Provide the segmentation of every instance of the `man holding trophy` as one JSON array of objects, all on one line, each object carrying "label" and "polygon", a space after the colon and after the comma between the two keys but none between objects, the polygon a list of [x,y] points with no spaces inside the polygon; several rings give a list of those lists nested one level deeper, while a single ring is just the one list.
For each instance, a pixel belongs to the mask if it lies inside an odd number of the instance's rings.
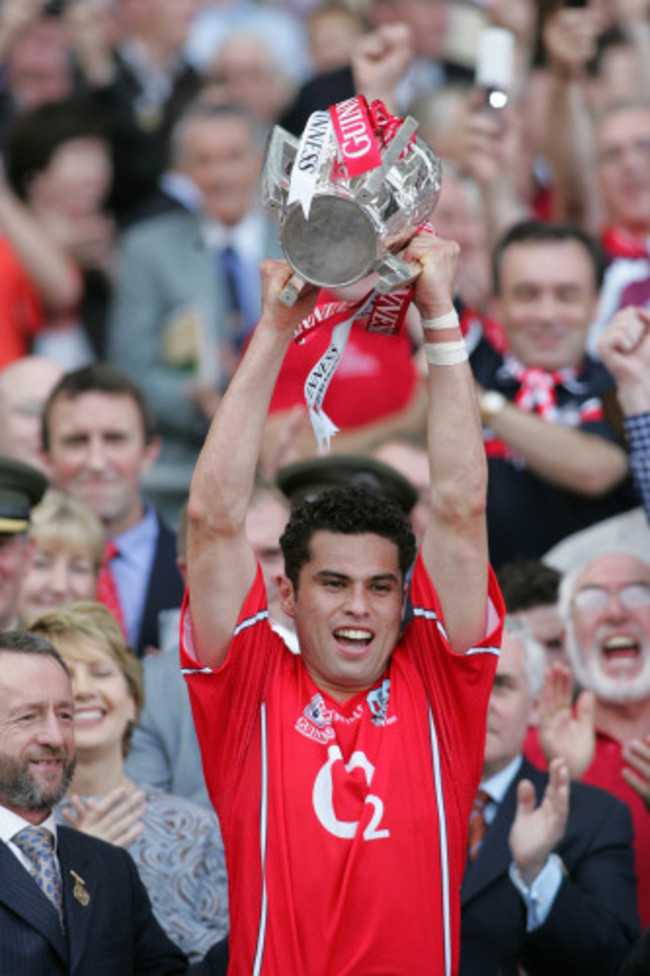
[{"label": "man holding trophy", "polygon": [[[486,711],[500,643],[503,606],[488,564],[485,517],[486,467],[475,388],[452,299],[458,258],[458,245],[417,230],[400,249],[399,260],[410,269],[412,300],[421,315],[428,369],[428,434],[432,492],[430,521],[410,580],[413,618],[400,635],[408,572],[416,552],[411,529],[400,511],[362,488],[334,488],[293,512],[281,541],[286,568],[278,583],[283,609],[295,622],[301,653],[293,656],[269,626],[262,576],[244,531],[270,398],[287,348],[303,323],[313,317],[319,290],[310,283],[295,288],[296,264],[265,260],[262,265],[263,314],[217,413],[195,470],[189,501],[188,569],[189,588],[184,609],[182,663],[189,687],[210,796],[218,812],[226,847],[230,887],[230,973],[325,976],[369,973],[452,974],[457,966],[460,915],[458,893],[465,864],[467,825],[482,766]],[[345,198],[363,199],[364,176],[341,181]]]}]

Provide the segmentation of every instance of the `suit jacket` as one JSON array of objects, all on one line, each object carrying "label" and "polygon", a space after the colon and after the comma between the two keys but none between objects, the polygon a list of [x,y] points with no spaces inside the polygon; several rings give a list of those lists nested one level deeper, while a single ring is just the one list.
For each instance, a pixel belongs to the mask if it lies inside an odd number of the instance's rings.
[{"label": "suit jacket", "polygon": [[[162,438],[162,455],[153,471],[173,467],[188,491],[192,470],[207,430],[208,422],[188,395],[188,387],[200,377],[196,365],[215,367],[216,380],[224,386],[233,368],[223,357],[223,347],[231,344],[227,329],[228,306],[226,284],[214,253],[205,246],[200,216],[179,209],[137,224],[124,234],[119,251],[110,321],[108,357],[133,377],[143,389],[155,414]],[[277,226],[267,221],[261,249],[267,257],[281,257]],[[255,284],[260,280],[255,268]]]},{"label": "suit jacket", "polygon": [[567,870],[546,921],[538,930],[526,933],[526,905],[508,875],[511,858],[508,839],[516,808],[516,788],[521,778],[532,780],[539,803],[549,778],[525,759],[517,776],[509,788],[486,835],[475,861],[467,866],[461,889],[461,951],[460,976],[516,976],[518,962],[529,976],[614,976],[639,932],[630,814],[626,805],[604,791],[578,783],[571,784],[569,819],[564,837],[556,849]]},{"label": "suit jacket", "polygon": [[184,584],[176,563],[176,546],[174,534],[158,515],[158,537],[147,588],[141,625],[136,648],[141,655],[147,646],[160,647],[158,620],[161,611],[181,606],[184,593]]},{"label": "suit jacket", "polygon": [[646,928],[642,934],[634,949],[626,958],[625,963],[618,976],[647,976],[650,971],[650,928]]},{"label": "suit jacket", "polygon": [[[55,910],[28,872],[4,843],[0,842],[0,973],[15,976],[139,976],[170,976],[187,972],[187,961],[182,953],[168,938],[154,917],[149,900],[130,855],[126,851],[67,827],[58,827],[58,854],[62,879],[65,933],[61,929]],[[76,881],[73,870],[84,882]]]},{"label": "suit jacket", "polygon": [[134,731],[130,751],[125,761],[125,767],[129,776],[140,784],[147,784],[183,797],[212,811],[213,807],[206,788],[200,751],[192,714],[187,684],[180,669],[178,645],[166,650],[159,656],[149,656],[144,661],[145,705]]}]

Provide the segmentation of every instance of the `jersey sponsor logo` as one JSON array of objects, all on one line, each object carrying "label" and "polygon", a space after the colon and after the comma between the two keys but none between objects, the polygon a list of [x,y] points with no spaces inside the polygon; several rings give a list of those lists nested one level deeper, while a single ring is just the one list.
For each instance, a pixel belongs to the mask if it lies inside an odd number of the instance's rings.
[{"label": "jersey sponsor logo", "polygon": [[332,725],[332,712],[327,707],[321,694],[317,693],[312,698],[304,709],[303,714],[298,717],[295,728],[299,732],[306,737],[322,744],[327,744],[336,736]]},{"label": "jersey sponsor logo", "polygon": [[304,714],[306,718],[319,728],[323,728],[331,724],[332,718],[332,712],[327,707],[321,694],[317,692],[312,698],[304,710]]},{"label": "jersey sponsor logo", "polygon": [[311,723],[304,715],[300,715],[295,725],[295,729],[300,733],[306,737],[321,744],[326,744],[332,740],[335,736],[335,732],[331,725],[324,728],[319,728]]},{"label": "jersey sponsor logo", "polygon": [[[339,819],[336,815],[334,803],[334,782],[332,771],[335,764],[344,760],[339,745],[331,745],[328,750],[328,759],[316,775],[312,793],[312,800],[315,813],[322,826],[332,835],[341,839],[351,839],[355,837],[360,821],[348,821]],[[373,808],[370,819],[364,828],[362,836],[365,841],[384,839],[390,837],[390,831],[383,825],[384,805],[381,798],[369,792],[364,799],[364,805]],[[344,764],[345,771],[349,773],[358,768],[362,770],[369,788],[374,774],[374,767],[362,750],[356,750],[352,755],[348,763]]]}]

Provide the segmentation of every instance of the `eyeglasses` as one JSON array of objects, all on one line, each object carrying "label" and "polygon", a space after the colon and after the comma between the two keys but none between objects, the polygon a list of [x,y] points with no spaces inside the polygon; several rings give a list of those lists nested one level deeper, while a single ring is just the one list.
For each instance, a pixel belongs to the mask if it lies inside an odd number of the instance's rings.
[{"label": "eyeglasses", "polygon": [[584,587],[576,593],[573,599],[573,605],[581,611],[591,613],[603,611],[608,605],[612,595],[616,595],[620,604],[628,610],[634,610],[650,607],[650,584],[642,583],[632,583],[615,590],[611,591],[599,586],[592,585]]}]

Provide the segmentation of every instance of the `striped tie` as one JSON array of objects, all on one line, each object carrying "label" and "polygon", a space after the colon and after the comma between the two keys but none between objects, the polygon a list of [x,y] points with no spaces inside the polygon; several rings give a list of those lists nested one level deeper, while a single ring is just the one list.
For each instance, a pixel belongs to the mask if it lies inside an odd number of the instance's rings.
[{"label": "striped tie", "polygon": [[61,883],[54,851],[54,838],[51,832],[45,828],[31,826],[22,829],[12,838],[13,842],[31,862],[30,872],[40,888],[56,909],[60,922],[63,923]]},{"label": "striped tie", "polygon": [[490,795],[485,791],[480,789],[475,796],[469,822],[467,853],[468,861],[473,862],[478,854],[480,848],[487,830],[487,826],[484,815],[485,806],[491,799]]}]

